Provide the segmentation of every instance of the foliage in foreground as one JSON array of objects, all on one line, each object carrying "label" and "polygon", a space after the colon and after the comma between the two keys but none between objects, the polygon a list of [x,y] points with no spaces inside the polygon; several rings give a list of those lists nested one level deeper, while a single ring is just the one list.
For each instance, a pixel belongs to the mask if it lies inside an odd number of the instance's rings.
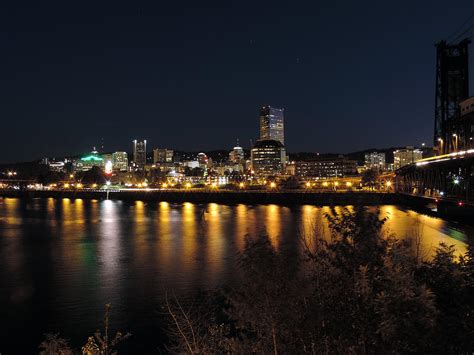
[{"label": "foliage in foreground", "polygon": [[105,305],[104,328],[104,335],[98,329],[93,336],[88,337],[86,344],[82,347],[80,352],[71,350],[67,340],[59,337],[59,334],[46,334],[45,340],[39,345],[40,355],[70,355],[78,353],[90,355],[112,355],[117,354],[117,349],[120,343],[130,337],[130,333],[123,334],[119,331],[112,337],[109,336],[110,326],[110,313],[111,307],[110,303]]},{"label": "foliage in foreground", "polygon": [[345,353],[364,354],[387,353],[473,353],[474,347],[474,248],[469,247],[468,252],[458,260],[455,256],[453,247],[441,243],[431,261],[421,261],[417,240],[398,240],[380,235],[385,220],[361,208],[356,210],[343,209],[338,213],[334,210],[326,216],[331,233],[329,241],[316,233],[303,241],[306,252],[297,269],[281,254],[276,251],[265,236],[255,239],[247,238],[245,249],[239,258],[242,280],[239,287],[223,294],[223,300],[192,308],[184,308],[177,299],[167,301],[167,309],[171,319],[169,333],[172,343],[169,350],[176,353],[275,353]]}]

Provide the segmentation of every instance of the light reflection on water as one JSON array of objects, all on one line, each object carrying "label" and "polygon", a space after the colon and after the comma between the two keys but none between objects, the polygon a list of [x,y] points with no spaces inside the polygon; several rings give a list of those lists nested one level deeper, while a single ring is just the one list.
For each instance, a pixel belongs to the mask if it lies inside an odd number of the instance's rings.
[{"label": "light reflection on water", "polygon": [[[25,353],[34,352],[44,332],[60,331],[74,342],[95,330],[101,319],[103,304],[110,302],[115,307],[114,320],[120,328],[139,334],[159,327],[160,320],[155,309],[166,292],[189,293],[198,288],[211,288],[233,282],[235,274],[235,255],[244,248],[246,235],[267,234],[272,245],[283,253],[296,253],[301,250],[300,236],[308,237],[315,232],[326,235],[328,228],[324,216],[330,207],[261,205],[252,206],[242,205],[230,206],[215,204],[173,204],[165,202],[131,202],[72,199],[45,199],[25,200],[5,198],[0,200],[0,317],[9,329],[0,332],[0,341],[6,352],[14,344],[9,332],[26,331],[32,336],[23,344]],[[424,253],[429,256],[440,242],[455,245],[459,254],[466,251],[466,241],[473,233],[472,228],[460,227],[448,222],[394,206],[380,206],[380,214],[389,218],[384,227],[385,234],[395,234],[399,239],[420,234]]]}]

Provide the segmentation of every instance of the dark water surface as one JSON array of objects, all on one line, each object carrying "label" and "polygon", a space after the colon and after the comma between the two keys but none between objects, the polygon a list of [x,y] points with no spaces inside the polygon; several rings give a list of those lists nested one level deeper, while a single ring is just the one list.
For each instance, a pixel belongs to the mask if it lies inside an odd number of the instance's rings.
[{"label": "dark water surface", "polygon": [[[190,296],[199,289],[210,289],[236,283],[235,255],[244,247],[245,235],[254,235],[265,231],[275,247],[283,253],[298,254],[301,250],[300,235],[308,235],[316,226],[323,231],[327,229],[323,216],[328,207],[260,205],[256,206],[238,205],[232,206],[213,204],[199,205],[188,203],[182,204],[84,200],[78,199],[18,199],[0,198],[0,351],[1,355],[36,353],[45,332],[60,332],[75,347],[81,347],[90,335],[101,326],[104,305],[109,302],[113,305],[112,324],[114,329],[127,330],[134,334],[127,347],[137,353],[150,353],[160,346],[164,316],[159,308],[167,292],[182,297]],[[412,235],[422,235],[422,247],[428,256],[441,241],[455,245],[460,253],[465,251],[465,243],[474,233],[472,228],[451,223],[394,206],[380,206],[381,215],[390,217],[383,230],[402,238]]]}]

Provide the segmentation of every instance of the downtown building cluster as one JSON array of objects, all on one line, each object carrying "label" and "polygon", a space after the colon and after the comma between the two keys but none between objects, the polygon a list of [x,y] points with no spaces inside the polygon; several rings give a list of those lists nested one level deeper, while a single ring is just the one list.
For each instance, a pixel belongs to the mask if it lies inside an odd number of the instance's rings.
[{"label": "downtown building cluster", "polygon": [[284,109],[264,105],[260,109],[259,120],[259,136],[247,152],[238,142],[231,150],[218,156],[209,156],[205,153],[191,153],[179,152],[167,147],[151,147],[147,139],[133,139],[130,151],[100,152],[94,148],[91,153],[81,157],[69,158],[60,161],[44,159],[51,169],[72,174],[89,171],[95,167],[104,172],[111,184],[122,186],[176,186],[180,184],[188,186],[203,185],[251,184],[260,185],[272,181],[282,181],[290,179],[304,181],[349,178],[359,176],[366,169],[376,170],[381,173],[394,170],[422,158],[420,150],[410,147],[394,151],[394,163],[387,164],[384,152],[372,152],[365,154],[364,164],[341,155],[331,156],[321,156],[317,153],[291,160],[287,153],[285,142],[285,120]]}]

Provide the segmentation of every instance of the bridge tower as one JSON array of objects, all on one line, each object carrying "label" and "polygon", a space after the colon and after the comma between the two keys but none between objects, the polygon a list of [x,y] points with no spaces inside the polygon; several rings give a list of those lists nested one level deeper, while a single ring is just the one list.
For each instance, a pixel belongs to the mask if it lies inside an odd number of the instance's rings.
[{"label": "bridge tower", "polygon": [[469,94],[468,59],[468,51],[469,39],[465,39],[457,44],[448,44],[445,40],[436,44],[437,53],[436,72],[435,120],[434,135],[434,147],[437,147],[438,155],[449,153],[458,150],[458,127],[460,119],[460,113],[459,106],[460,102],[468,98]]}]

